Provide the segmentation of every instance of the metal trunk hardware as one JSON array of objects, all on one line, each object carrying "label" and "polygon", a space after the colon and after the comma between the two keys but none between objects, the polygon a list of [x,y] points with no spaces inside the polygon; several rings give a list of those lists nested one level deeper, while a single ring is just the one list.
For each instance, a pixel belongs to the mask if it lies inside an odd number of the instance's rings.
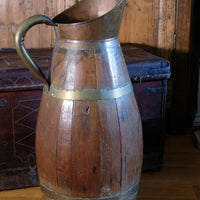
[{"label": "metal trunk hardware", "polygon": [[[24,21],[17,30],[15,37],[16,48],[19,55],[32,73],[45,84],[38,117],[36,132],[36,152],[38,172],[44,199],[51,200],[78,200],[82,199],[95,200],[101,199],[110,200],[135,200],[138,189],[142,164],[142,132],[141,121],[131,83],[118,38],[122,15],[126,0],[82,0],[60,14],[52,20],[42,15],[33,16]],[[49,73],[47,79],[35,62],[31,59],[26,50],[23,43],[26,32],[33,26],[40,23],[44,23],[55,27],[57,37]]]}]

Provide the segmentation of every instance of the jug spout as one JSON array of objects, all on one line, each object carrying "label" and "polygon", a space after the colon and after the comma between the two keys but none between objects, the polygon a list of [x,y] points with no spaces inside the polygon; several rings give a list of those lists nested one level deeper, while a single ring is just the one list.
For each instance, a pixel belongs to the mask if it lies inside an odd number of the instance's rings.
[{"label": "jug spout", "polygon": [[80,1],[54,18],[53,22],[57,24],[58,34],[58,38],[62,40],[71,40],[92,41],[103,40],[111,38],[118,37],[122,18],[126,0],[80,0]]}]

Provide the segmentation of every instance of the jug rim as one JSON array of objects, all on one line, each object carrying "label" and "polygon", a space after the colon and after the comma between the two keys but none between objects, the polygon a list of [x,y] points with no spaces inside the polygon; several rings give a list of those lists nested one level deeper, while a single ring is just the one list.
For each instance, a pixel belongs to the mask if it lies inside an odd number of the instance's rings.
[{"label": "jug rim", "polygon": [[120,7],[122,3],[128,1],[126,0],[120,0],[113,8],[104,14],[96,18],[87,20],[85,21],[78,22],[68,23],[63,23],[55,22],[54,19],[56,16],[54,17],[52,21],[57,25],[55,26],[72,26],[85,24],[91,22],[96,21],[100,19],[105,17],[105,16],[110,14],[111,13],[116,11],[114,10],[116,10]]}]

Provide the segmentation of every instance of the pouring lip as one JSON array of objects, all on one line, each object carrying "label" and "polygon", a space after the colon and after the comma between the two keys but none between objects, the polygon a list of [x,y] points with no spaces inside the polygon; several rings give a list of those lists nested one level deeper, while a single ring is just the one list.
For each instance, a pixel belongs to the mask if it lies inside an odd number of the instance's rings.
[{"label": "pouring lip", "polygon": [[122,3],[126,2],[128,0],[120,0],[111,10],[104,14],[94,19],[90,19],[85,21],[70,23],[63,23],[55,22],[54,19],[52,20],[55,24],[57,27],[62,26],[72,26],[81,25],[91,22],[96,21],[100,19],[105,17],[105,16],[110,14],[114,12],[120,7]]}]

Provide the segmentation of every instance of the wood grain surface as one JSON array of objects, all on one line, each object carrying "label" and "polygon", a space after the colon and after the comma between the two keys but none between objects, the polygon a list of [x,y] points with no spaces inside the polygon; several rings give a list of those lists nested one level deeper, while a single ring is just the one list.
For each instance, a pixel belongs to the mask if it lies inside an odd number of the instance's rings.
[{"label": "wood grain surface", "polygon": [[[176,27],[176,15],[178,11],[179,17],[184,16],[189,19],[182,10],[177,11],[176,6],[176,0],[127,0],[127,2],[121,28],[120,37],[119,36],[121,42],[130,42],[160,49],[160,54],[168,58],[171,58],[171,51],[173,50],[174,42],[174,35]],[[30,1],[18,0],[14,3],[9,0],[2,0],[0,3],[1,20],[0,18],[0,33],[2,36],[0,40],[0,48],[14,48],[13,40],[13,36],[18,26],[23,20],[32,15],[39,14],[43,14],[52,18],[67,8],[74,4],[78,0],[48,0],[38,0]],[[33,28],[28,34],[26,38],[26,44],[28,48],[37,47],[49,47],[54,46],[55,33],[53,29],[43,25],[39,25]],[[191,0],[185,0],[183,1],[178,1],[178,4],[185,5],[186,10]],[[177,29],[181,34],[189,35],[189,31],[187,28],[183,30]],[[180,49],[184,49],[188,47],[188,43],[185,43],[183,47],[179,47]],[[187,21],[187,26],[191,23]]]},{"label": "wood grain surface", "polygon": [[[77,0],[71,0],[67,1],[61,0],[38,0],[30,1],[18,0],[14,2],[9,0],[2,0],[0,3],[1,20],[0,21],[0,32],[1,36],[0,43],[0,48],[14,48],[13,37],[19,24],[28,17],[33,15],[42,14],[46,15],[51,18],[52,18],[67,8],[74,4]],[[27,35],[26,40],[26,44],[27,48],[41,47],[45,47],[54,46],[54,42],[55,36],[53,28],[50,28],[44,25],[38,25],[31,30]]]},{"label": "wood grain surface", "polygon": [[81,199],[85,198],[92,199],[134,199],[140,178],[140,174],[142,166],[142,158],[143,146],[141,122],[136,100],[132,89],[125,94],[118,97],[107,99],[103,96],[103,91],[108,90],[111,94],[113,89],[122,88],[126,85],[131,83],[127,69],[123,57],[119,41],[114,39],[110,41],[95,43],[74,43],[59,41],[54,51],[51,69],[51,87],[60,88],[59,91],[69,90],[75,92],[79,91],[83,93],[89,91],[101,92],[101,98],[91,99],[90,95],[85,98],[76,99],[74,95],[68,99],[62,98],[44,93],[42,97],[38,117],[36,133],[36,155],[37,167],[40,181],[44,187],[55,192],[73,199]]},{"label": "wood grain surface", "polygon": [[[166,144],[164,160],[164,166],[162,170],[153,172],[146,172],[142,174],[140,187],[138,196],[138,200],[200,200],[200,171],[199,167],[200,163],[200,151],[195,148],[193,142],[192,135],[180,136],[176,136],[168,135],[166,138]],[[42,200],[42,194],[39,187],[34,188],[30,188],[18,190],[0,192],[0,199],[5,200]]]}]

